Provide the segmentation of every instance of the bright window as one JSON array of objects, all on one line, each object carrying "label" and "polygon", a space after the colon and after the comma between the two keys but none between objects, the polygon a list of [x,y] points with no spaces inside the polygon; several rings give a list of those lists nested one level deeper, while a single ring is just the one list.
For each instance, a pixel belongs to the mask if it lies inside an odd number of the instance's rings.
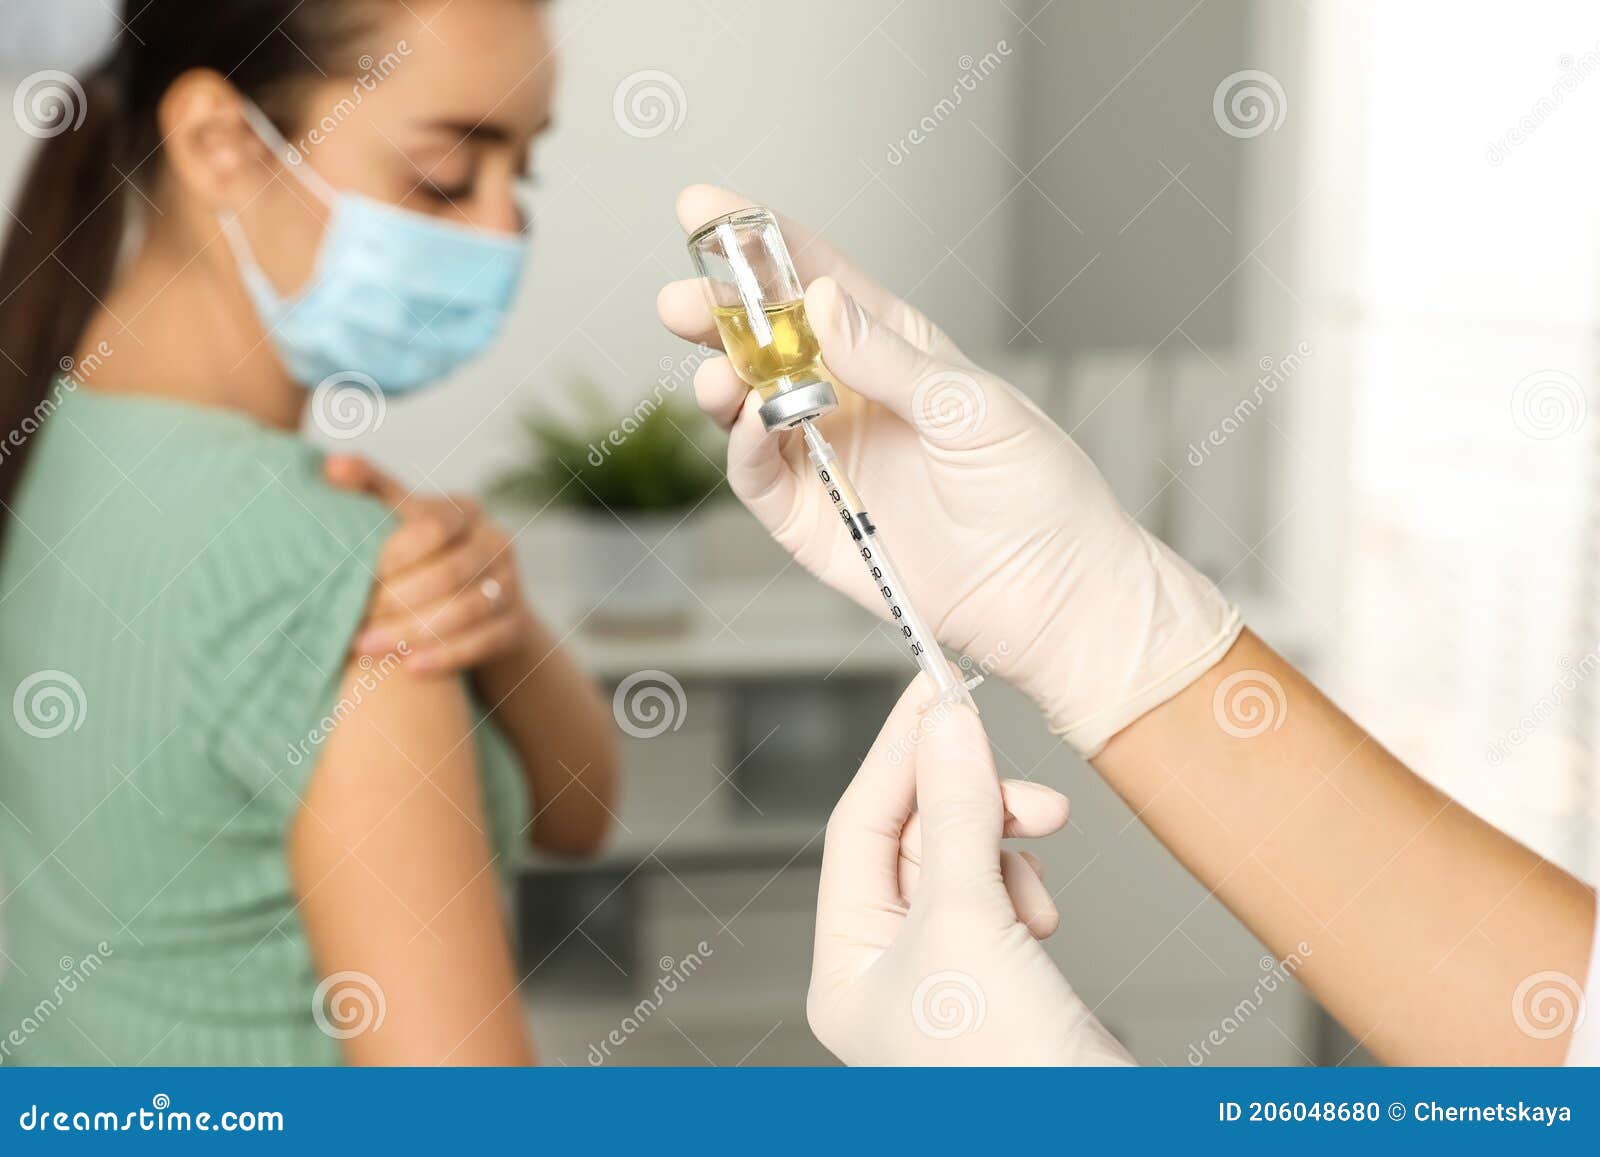
[{"label": "bright window", "polygon": [[1315,104],[1306,179],[1317,207],[1302,219],[1319,289],[1307,302],[1307,323],[1341,350],[1338,377],[1324,377],[1317,388],[1347,391],[1347,483],[1329,525],[1343,525],[1335,566],[1341,630],[1328,677],[1341,701],[1396,753],[1463,802],[1566,867],[1593,873],[1600,825],[1595,756],[1600,700],[1600,423],[1595,342],[1600,319],[1600,7],[1579,0],[1526,4],[1490,17],[1459,5],[1386,2],[1318,5],[1310,38]]}]

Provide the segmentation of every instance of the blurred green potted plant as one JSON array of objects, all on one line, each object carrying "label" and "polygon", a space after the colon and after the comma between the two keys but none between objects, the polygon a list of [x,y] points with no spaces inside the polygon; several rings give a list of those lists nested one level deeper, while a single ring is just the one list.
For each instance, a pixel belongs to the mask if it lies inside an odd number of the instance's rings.
[{"label": "blurred green potted plant", "polygon": [[583,411],[576,421],[536,412],[521,419],[527,447],[525,460],[490,483],[490,498],[526,512],[563,509],[576,514],[575,579],[605,595],[586,623],[597,630],[615,633],[654,633],[685,628],[696,602],[692,589],[700,577],[702,531],[697,516],[726,489],[719,450],[709,444],[710,425],[697,409],[656,393],[621,413],[610,407],[592,382],[580,382],[576,395]]}]

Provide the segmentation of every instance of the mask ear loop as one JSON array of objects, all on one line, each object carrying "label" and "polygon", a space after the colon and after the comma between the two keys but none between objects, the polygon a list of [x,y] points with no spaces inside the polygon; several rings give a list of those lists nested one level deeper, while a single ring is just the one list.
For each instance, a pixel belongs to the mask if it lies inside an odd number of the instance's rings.
[{"label": "mask ear loop", "polygon": [[[291,175],[320,200],[331,208],[336,206],[338,193],[306,160],[303,154],[289,142],[255,103],[247,99],[242,102],[241,113],[248,126],[288,169]],[[239,222],[237,211],[219,212],[219,221],[225,238],[238,264],[247,277],[266,280]]]},{"label": "mask ear loop", "polygon": [[279,158],[298,181],[331,208],[336,204],[339,194],[307,161],[304,155],[286,139],[272,122],[254,103],[246,100],[241,111],[248,126]]}]

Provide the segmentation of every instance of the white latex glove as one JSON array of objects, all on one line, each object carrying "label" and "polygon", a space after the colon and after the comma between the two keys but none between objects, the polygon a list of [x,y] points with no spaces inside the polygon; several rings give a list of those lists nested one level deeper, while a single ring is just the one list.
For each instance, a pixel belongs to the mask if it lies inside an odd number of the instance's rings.
[{"label": "white latex glove", "polygon": [[920,713],[934,689],[921,675],[902,697],[827,825],[807,1018],[819,1040],[843,1062],[859,1065],[1127,1065],[1133,1060],[1085,1006],[1035,938],[1055,930],[1056,910],[1031,861],[1001,850],[1001,837],[1050,835],[1066,822],[1067,799],[1041,784],[998,780],[987,740],[975,714],[963,704],[939,703]]},{"label": "white latex glove", "polygon": [[[1225,654],[1242,628],[1238,613],[1211,583],[1132,520],[1078,446],[1018,390],[973,365],[933,323],[864,274],[823,240],[782,219],[781,227],[807,289],[806,310],[831,375],[843,386],[840,408],[821,422],[897,563],[912,599],[942,643],[1024,689],[1042,708],[1051,726],[1085,756],[1094,755],[1112,735],[1198,678]],[[728,465],[731,488],[783,546],[814,574],[879,614],[885,608],[809,463],[798,432],[767,436],[755,412],[758,404],[724,356],[701,364],[694,383],[701,407],[731,430]],[[665,286],[657,302],[664,325],[685,339],[721,345],[699,286],[693,279]],[[680,195],[677,214],[686,230],[751,202],[725,190],[695,185]]]}]

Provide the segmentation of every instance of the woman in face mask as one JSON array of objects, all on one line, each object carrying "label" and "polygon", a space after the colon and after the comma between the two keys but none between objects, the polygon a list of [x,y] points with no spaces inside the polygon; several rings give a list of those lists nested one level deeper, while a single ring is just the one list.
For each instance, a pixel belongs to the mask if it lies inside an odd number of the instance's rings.
[{"label": "woman in face mask", "polygon": [[294,434],[317,391],[354,381],[372,402],[434,383],[483,350],[500,329],[525,263],[525,222],[515,194],[548,116],[553,64],[544,6],[535,0],[132,0],[114,51],[35,134],[45,138],[19,196],[0,268],[0,500],[0,671],[16,722],[0,730],[0,876],[5,882],[0,1019],[9,1064],[520,1063],[532,1060],[496,877],[520,841],[580,854],[603,838],[615,789],[615,757],[605,705],[522,602],[503,536],[467,502],[414,496],[351,459],[328,463]]}]

